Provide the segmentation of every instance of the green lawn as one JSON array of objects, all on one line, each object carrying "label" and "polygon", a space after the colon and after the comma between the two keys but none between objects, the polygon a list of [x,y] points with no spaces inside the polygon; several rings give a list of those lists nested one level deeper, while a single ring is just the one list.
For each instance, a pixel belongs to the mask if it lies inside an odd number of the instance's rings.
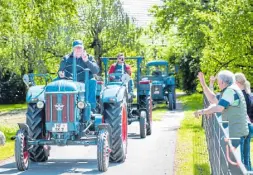
[{"label": "green lawn", "polygon": [[194,118],[193,113],[196,109],[200,109],[203,105],[202,104],[203,100],[201,94],[193,94],[193,95],[178,97],[183,102],[185,118],[181,123],[181,127],[178,131],[177,140],[176,150],[175,167],[175,175],[206,175],[210,174],[210,167],[208,157],[207,147],[206,142],[204,130],[201,126],[201,119]]},{"label": "green lawn", "polygon": [[0,146],[0,160],[4,160],[5,159],[13,156],[14,154],[14,141],[10,140],[11,137],[15,135],[18,128],[17,127],[13,127],[5,126],[0,125],[0,131],[4,132],[4,133],[6,137],[6,144],[4,146]]},{"label": "green lawn", "polygon": [[23,104],[6,104],[0,105],[0,112],[8,112],[13,110],[17,110],[26,109],[27,108],[27,104],[25,103]]}]

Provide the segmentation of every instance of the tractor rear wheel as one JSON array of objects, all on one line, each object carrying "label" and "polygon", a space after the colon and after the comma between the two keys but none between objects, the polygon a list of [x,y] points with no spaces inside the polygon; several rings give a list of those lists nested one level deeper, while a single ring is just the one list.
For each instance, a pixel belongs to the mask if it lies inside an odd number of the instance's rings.
[{"label": "tractor rear wheel", "polygon": [[97,152],[98,170],[102,172],[106,172],[108,168],[109,164],[110,150],[109,138],[109,134],[107,130],[103,129],[99,130],[98,138],[97,151]]},{"label": "tractor rear wheel", "polygon": [[15,159],[18,171],[24,171],[28,169],[29,165],[29,155],[27,147],[27,140],[26,135],[24,131],[25,130],[18,130],[18,131],[15,138]]},{"label": "tractor rear wheel", "polygon": [[[28,107],[26,115],[26,122],[30,130],[30,132],[32,139],[36,139],[35,140],[44,138],[44,132],[43,134],[45,119],[45,114],[44,109],[41,109],[37,108],[36,104],[28,104]],[[48,160],[49,152],[48,146],[44,146],[34,145],[29,151],[29,156],[31,161],[36,162],[44,162]]]},{"label": "tractor rear wheel", "polygon": [[173,96],[171,92],[168,96],[169,104],[168,108],[170,109],[168,110],[172,110],[175,108],[173,107],[174,101],[173,103],[174,99],[173,101]]},{"label": "tractor rear wheel", "polygon": [[126,158],[127,148],[127,125],[128,127],[127,120],[127,110],[126,97],[122,102],[110,103],[105,103],[104,106],[104,122],[109,124],[110,125],[112,130],[111,141],[111,146],[110,161],[113,162],[124,162]]},{"label": "tractor rear wheel", "polygon": [[140,128],[140,137],[142,138],[146,138],[147,133],[146,124],[147,126],[146,122],[146,118],[147,116],[145,111],[141,111],[140,116],[140,122],[139,120]]}]

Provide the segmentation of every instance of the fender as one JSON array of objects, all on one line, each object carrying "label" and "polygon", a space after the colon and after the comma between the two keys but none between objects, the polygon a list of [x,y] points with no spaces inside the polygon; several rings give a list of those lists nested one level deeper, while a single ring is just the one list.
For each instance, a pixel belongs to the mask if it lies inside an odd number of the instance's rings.
[{"label": "fender", "polygon": [[28,103],[32,103],[32,102],[34,103],[40,101],[45,101],[44,94],[45,90],[45,86],[34,86],[30,87],[27,93],[26,98],[26,102]]},{"label": "fender", "polygon": [[116,103],[122,101],[124,97],[126,91],[126,87],[125,86],[113,85],[109,85],[103,90],[102,95],[102,102],[105,103]]},{"label": "fender", "polygon": [[27,133],[25,134],[28,134],[29,137],[33,137],[32,136],[30,132],[30,130],[27,124],[23,123],[18,123],[19,129],[23,130]]}]

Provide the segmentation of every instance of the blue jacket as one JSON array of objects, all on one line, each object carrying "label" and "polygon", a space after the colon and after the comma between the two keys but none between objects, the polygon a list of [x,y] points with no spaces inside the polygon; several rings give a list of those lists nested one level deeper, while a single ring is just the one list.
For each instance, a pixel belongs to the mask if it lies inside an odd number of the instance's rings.
[{"label": "blue jacket", "polygon": [[[95,74],[99,73],[99,67],[96,62],[94,58],[93,57],[88,55],[88,61],[86,62],[83,61],[82,58],[77,58],[76,63],[79,66],[77,66],[77,81],[84,81],[84,73],[83,68],[86,69],[86,68],[90,69],[89,76],[90,79],[93,78],[93,74]],[[74,57],[73,56],[73,51],[71,54],[64,56],[60,64],[60,67],[58,72],[60,71],[64,71],[66,77],[72,77],[72,66]]]}]

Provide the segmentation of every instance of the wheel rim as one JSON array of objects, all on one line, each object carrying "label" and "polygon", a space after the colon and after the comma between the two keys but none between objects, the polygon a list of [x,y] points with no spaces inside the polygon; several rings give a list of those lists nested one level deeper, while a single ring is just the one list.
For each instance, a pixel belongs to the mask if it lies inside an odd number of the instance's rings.
[{"label": "wheel rim", "polygon": [[127,117],[126,106],[127,105],[123,104],[122,109],[122,133],[123,147],[124,153],[126,153],[127,145]]},{"label": "wheel rim", "polygon": [[27,164],[28,163],[29,155],[28,151],[26,149],[26,143],[24,138],[23,145],[23,149],[24,163]]},{"label": "wheel rim", "polygon": [[106,167],[110,166],[109,165],[109,161],[110,155],[111,150],[109,146],[109,139],[108,134],[105,142],[105,151],[104,149],[105,152],[104,157],[105,155],[105,159]]}]

